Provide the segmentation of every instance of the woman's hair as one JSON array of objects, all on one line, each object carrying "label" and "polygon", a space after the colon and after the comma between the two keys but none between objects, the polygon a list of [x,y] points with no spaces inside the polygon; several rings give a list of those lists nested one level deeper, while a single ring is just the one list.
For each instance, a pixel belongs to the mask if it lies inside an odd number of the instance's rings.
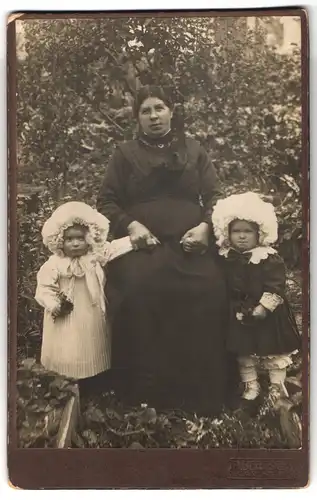
[{"label": "woman's hair", "polygon": [[171,97],[162,87],[158,86],[151,85],[147,85],[140,88],[140,89],[136,95],[133,108],[134,114],[137,119],[139,111],[142,104],[145,100],[151,97],[155,97],[161,100],[171,109],[173,109],[173,102]]}]

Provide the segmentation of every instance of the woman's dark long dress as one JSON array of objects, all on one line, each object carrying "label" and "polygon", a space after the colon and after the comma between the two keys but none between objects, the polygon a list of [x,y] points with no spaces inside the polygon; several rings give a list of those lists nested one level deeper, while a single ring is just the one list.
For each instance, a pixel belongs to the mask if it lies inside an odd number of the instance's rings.
[{"label": "woman's dark long dress", "polygon": [[209,222],[212,206],[220,195],[215,171],[206,153],[195,140],[186,139],[186,160],[181,162],[168,145],[161,148],[146,144],[139,140],[125,142],[117,148],[108,166],[97,204],[98,210],[110,219],[113,237],[127,236],[127,227],[134,219],[143,224],[159,239],[161,244],[152,251],[146,250],[135,251],[109,264],[107,272],[107,295],[112,323],[113,344],[112,349],[112,364],[114,369],[122,369],[125,394],[153,405],[206,412],[217,412],[223,404],[227,370],[225,347],[225,324],[228,317],[225,283],[213,244],[205,255],[190,254],[183,251],[180,240],[186,231],[205,221]]}]

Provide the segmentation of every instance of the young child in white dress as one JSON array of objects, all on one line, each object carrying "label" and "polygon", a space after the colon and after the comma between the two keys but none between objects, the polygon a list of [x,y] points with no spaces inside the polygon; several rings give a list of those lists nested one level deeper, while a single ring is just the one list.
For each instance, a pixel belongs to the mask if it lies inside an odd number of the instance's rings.
[{"label": "young child in white dress", "polygon": [[128,236],[108,243],[109,220],[90,206],[80,202],[69,202],[59,207],[45,223],[42,232],[43,242],[53,254],[40,269],[37,276],[37,287],[35,299],[44,309],[44,317],[41,362],[44,367],[65,376],[77,379],[92,377],[109,369],[111,361],[111,342],[110,329],[107,318],[106,303],[104,294],[105,278],[104,268],[110,260],[132,251],[132,246]]}]

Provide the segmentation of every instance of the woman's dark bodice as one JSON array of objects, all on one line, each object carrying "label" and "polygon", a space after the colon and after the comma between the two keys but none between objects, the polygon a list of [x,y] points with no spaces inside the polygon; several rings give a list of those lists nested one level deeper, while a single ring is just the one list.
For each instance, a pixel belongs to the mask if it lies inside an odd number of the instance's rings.
[{"label": "woman's dark bodice", "polygon": [[[152,223],[148,220],[152,209],[156,228],[159,223],[160,213],[162,217],[162,225],[167,223],[168,211],[175,218],[188,217],[190,209],[193,217],[189,217],[188,222],[197,224],[202,221],[210,222],[211,210],[213,205],[221,195],[215,170],[204,149],[195,141],[191,139],[186,139],[184,151],[180,152],[169,147],[157,147],[145,144],[139,140],[128,141],[119,145],[109,163],[99,196],[97,206],[98,210],[111,220],[112,227],[117,236],[125,234],[127,225],[134,220],[144,223],[140,218],[140,212],[145,214],[146,223]],[[179,231],[183,230],[183,224],[180,224]]]},{"label": "woman's dark bodice", "polygon": [[124,205],[128,207],[139,202],[149,201],[163,197],[172,197],[189,200],[198,203],[200,194],[199,173],[197,166],[197,151],[191,151],[188,155],[186,163],[178,165],[177,160],[169,150],[157,148],[149,148],[143,147],[135,141],[131,141],[131,143],[126,143],[121,146],[122,157],[120,162],[126,162],[125,197],[123,201]]}]

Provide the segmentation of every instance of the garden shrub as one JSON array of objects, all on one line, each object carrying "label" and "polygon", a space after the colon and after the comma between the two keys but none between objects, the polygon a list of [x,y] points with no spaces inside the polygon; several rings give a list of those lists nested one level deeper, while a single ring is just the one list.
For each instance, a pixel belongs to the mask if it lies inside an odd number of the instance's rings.
[{"label": "garden shrub", "polygon": [[51,448],[55,446],[56,439],[64,408],[66,404],[73,395],[76,395],[76,385],[74,380],[63,377],[51,371],[46,370],[32,358],[27,358],[20,363],[17,372],[17,389],[18,393],[17,402],[17,420],[18,446],[26,448]]}]

